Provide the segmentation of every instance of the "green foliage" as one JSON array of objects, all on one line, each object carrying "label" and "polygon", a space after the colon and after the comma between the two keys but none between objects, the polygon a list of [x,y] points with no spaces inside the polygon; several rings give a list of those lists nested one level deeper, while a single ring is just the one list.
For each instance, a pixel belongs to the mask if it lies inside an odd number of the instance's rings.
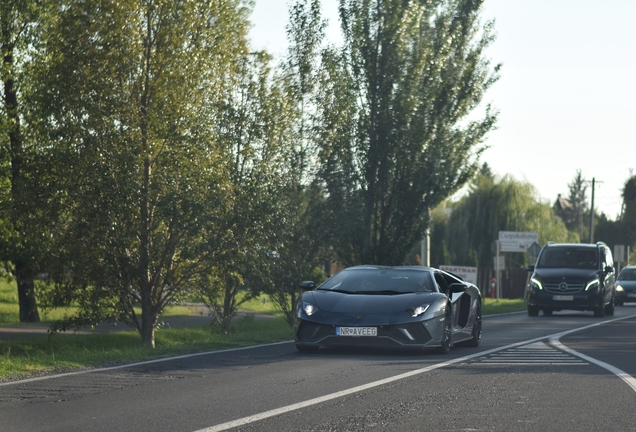
[{"label": "green foliage", "polygon": [[633,176],[627,180],[623,189],[623,209],[622,220],[624,224],[625,232],[625,238],[626,244],[631,245],[632,247],[636,246],[636,176]]},{"label": "green foliage", "polygon": [[481,151],[484,137],[494,126],[496,115],[488,108],[481,119],[469,121],[469,116],[479,104],[486,90],[496,81],[498,66],[492,67],[483,56],[483,50],[493,41],[492,24],[481,25],[479,18],[482,2],[469,0],[420,2],[341,0],[340,7],[344,44],[341,50],[332,49],[323,53],[323,67],[317,100],[321,122],[318,132],[319,160],[319,177],[325,185],[329,204],[325,214],[331,217],[331,237],[341,262],[346,265],[357,263],[401,264],[413,244],[423,236],[430,222],[428,212],[472,177]]},{"label": "green foliage", "polygon": [[[492,246],[500,231],[524,231],[537,232],[539,236],[539,243],[544,244],[550,241],[558,242],[575,241],[574,235],[567,230],[561,219],[554,215],[551,207],[546,203],[541,203],[533,186],[527,183],[517,181],[508,176],[498,180],[480,173],[472,183],[469,193],[454,205],[448,224],[447,233],[448,246],[451,256],[451,260],[454,265],[470,265],[491,266],[495,252]],[[505,253],[508,262],[516,262],[519,267],[527,264],[519,254]]]},{"label": "green foliage", "polygon": [[[59,173],[67,196],[64,203],[68,216],[57,238],[59,254],[51,273],[64,295],[79,302],[80,313],[61,326],[92,324],[101,319],[125,321],[138,330],[145,345],[153,345],[157,318],[168,303],[191,290],[195,277],[209,271],[223,240],[217,221],[226,207],[227,177],[219,144],[218,113],[229,75],[246,52],[247,11],[238,1],[222,2],[192,1],[127,1],[112,3],[91,0],[66,2],[59,10],[47,34],[46,61],[40,64],[37,98],[53,157],[63,170]],[[140,317],[134,310],[141,307]]]}]

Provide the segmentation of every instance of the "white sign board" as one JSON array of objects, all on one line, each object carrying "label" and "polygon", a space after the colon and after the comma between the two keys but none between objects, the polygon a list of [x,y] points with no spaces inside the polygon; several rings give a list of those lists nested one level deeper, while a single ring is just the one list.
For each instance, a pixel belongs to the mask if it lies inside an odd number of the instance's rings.
[{"label": "white sign board", "polygon": [[457,275],[466,281],[475,285],[477,285],[477,268],[475,267],[454,266],[446,265],[440,265],[440,269]]},{"label": "white sign board", "polygon": [[538,243],[538,233],[534,232],[521,232],[499,231],[500,252],[526,252],[529,247],[534,243]]}]

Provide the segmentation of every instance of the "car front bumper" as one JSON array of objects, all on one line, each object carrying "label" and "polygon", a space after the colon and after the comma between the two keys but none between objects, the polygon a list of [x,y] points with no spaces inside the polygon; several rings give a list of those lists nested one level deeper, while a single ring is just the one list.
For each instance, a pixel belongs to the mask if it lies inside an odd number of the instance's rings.
[{"label": "car front bumper", "polygon": [[296,330],[295,343],[306,346],[371,346],[384,347],[432,347],[440,345],[443,326],[443,322],[438,319],[431,320],[399,324],[372,326],[367,324],[363,327],[375,327],[378,335],[372,336],[342,336],[337,334],[338,325],[321,323],[304,320],[300,320]]},{"label": "car front bumper", "polygon": [[549,308],[553,310],[560,310],[564,309],[573,310],[579,310],[583,311],[596,309],[604,304],[603,298],[597,292],[591,293],[584,291],[567,295],[548,292],[541,290],[533,290],[528,297],[528,306],[543,308]]}]

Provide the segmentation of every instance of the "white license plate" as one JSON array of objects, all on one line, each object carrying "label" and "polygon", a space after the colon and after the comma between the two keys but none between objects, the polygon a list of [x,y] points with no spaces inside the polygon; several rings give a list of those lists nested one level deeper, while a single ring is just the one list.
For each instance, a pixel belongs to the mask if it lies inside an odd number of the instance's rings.
[{"label": "white license plate", "polygon": [[631,297],[636,297],[636,293],[631,293],[627,294],[627,296],[628,297],[633,298]]},{"label": "white license plate", "polygon": [[377,336],[377,327],[336,327],[336,336]]},{"label": "white license plate", "polygon": [[553,300],[558,301],[570,301],[574,300],[573,295],[554,295],[553,298]]}]

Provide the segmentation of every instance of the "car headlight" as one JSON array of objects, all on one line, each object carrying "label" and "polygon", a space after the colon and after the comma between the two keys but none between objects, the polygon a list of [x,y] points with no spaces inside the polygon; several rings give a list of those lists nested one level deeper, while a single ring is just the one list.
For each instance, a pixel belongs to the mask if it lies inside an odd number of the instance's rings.
[{"label": "car headlight", "polygon": [[599,283],[598,279],[594,279],[596,280],[589,281],[586,286],[585,289],[587,291],[591,291],[597,289],[599,285]]},{"label": "car headlight", "polygon": [[409,308],[405,311],[413,317],[417,317],[423,314],[427,311],[430,306],[430,304],[426,304],[428,305],[419,306],[414,308]]},{"label": "car headlight", "polygon": [[532,277],[530,280],[530,284],[531,288],[535,288],[539,290],[542,290],[543,288],[541,281],[536,278]]},{"label": "car headlight", "polygon": [[617,285],[616,286],[616,291],[623,292],[624,290],[624,288],[619,284]]},{"label": "car headlight", "polygon": [[303,302],[302,305],[302,309],[305,313],[306,315],[310,316],[317,312],[319,309],[318,307],[308,302]]}]

